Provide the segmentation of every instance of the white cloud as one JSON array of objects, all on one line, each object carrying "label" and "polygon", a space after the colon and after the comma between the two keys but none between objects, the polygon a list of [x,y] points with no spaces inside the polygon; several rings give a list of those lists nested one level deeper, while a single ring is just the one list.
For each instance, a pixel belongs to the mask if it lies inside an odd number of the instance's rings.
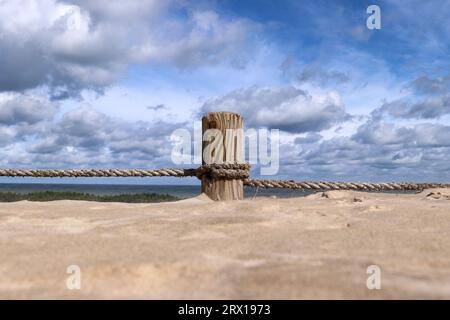
[{"label": "white cloud", "polygon": [[58,104],[40,96],[17,94],[10,94],[0,93],[0,143],[2,147],[8,146],[15,143],[20,143],[30,136],[44,135],[47,131],[51,123],[59,108]]},{"label": "white cloud", "polygon": [[349,119],[348,115],[338,93],[332,91],[322,95],[318,95],[310,96],[307,92],[292,86],[284,87],[253,87],[234,91],[222,96],[210,99],[203,104],[201,111],[202,113],[213,111],[231,111],[239,113],[243,115],[248,126],[255,127],[266,127],[278,129],[294,133],[301,133],[311,131],[320,131],[331,127]]},{"label": "white cloud", "polygon": [[45,120],[51,119],[56,113],[58,109],[58,105],[41,96],[14,94],[0,94],[0,124],[7,125],[18,125],[24,123],[30,125],[32,125]]},{"label": "white cloud", "polygon": [[210,64],[221,63],[225,61],[230,61],[237,66],[241,65],[246,54],[240,54],[242,48],[246,47],[245,43],[249,38],[248,32],[256,27],[255,24],[243,19],[228,20],[221,17],[216,13],[212,11],[204,11],[202,12],[193,12],[189,17],[188,21],[170,21],[162,25],[161,29],[153,34],[148,49],[149,56],[157,61],[168,62],[172,62],[180,68],[190,68]]},{"label": "white cloud", "polygon": [[187,16],[172,14],[174,10],[187,10],[185,6],[170,2],[152,1],[113,2],[97,1],[73,1],[61,2],[54,0],[0,1],[0,51],[4,53],[0,67],[0,91],[21,91],[42,86],[49,86],[54,98],[65,98],[77,95],[84,89],[100,90],[116,81],[132,64],[148,62],[172,64],[180,68],[194,68],[199,66],[229,62],[236,66],[241,66],[246,56],[243,47],[247,45],[246,41],[253,24],[244,19],[226,19],[211,11],[188,10]]}]

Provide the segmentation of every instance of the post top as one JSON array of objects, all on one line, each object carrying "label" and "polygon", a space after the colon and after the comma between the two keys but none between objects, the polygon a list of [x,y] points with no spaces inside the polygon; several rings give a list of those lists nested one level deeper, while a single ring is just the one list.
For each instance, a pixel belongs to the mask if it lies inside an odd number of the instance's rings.
[{"label": "post top", "polygon": [[241,115],[235,112],[227,111],[219,111],[215,112],[209,112],[204,115],[204,117],[206,117],[218,115],[220,114],[221,115],[233,115],[238,117],[242,117]]}]

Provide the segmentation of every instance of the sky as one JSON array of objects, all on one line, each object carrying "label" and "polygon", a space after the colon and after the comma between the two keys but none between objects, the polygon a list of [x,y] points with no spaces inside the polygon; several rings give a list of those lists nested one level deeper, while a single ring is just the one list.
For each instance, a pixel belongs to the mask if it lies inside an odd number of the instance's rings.
[{"label": "sky", "polygon": [[[298,1],[238,0],[208,1],[170,0],[114,1],[0,0],[0,167],[17,168],[150,168],[173,167],[171,132],[182,127],[191,130],[204,113],[211,111],[234,111],[244,116],[246,128],[280,129],[280,169],[277,175],[264,178],[307,180],[372,181],[424,181],[449,182],[450,175],[450,1]],[[367,9],[373,3],[381,9],[381,29],[367,29]]]}]

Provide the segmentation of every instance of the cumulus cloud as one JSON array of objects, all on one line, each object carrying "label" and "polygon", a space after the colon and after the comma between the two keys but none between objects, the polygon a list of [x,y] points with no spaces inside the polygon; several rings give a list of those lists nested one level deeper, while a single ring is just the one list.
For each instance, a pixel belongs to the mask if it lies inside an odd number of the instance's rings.
[{"label": "cumulus cloud", "polygon": [[301,179],[357,181],[403,181],[407,180],[424,181],[448,181],[450,168],[450,125],[442,123],[391,122],[379,117],[369,117],[367,121],[345,135],[324,136],[316,133],[309,133],[293,139],[289,142],[285,142],[280,148],[280,177],[287,179],[301,176]]},{"label": "cumulus cloud", "polygon": [[428,76],[421,76],[410,82],[411,83],[407,86],[413,89],[413,93],[418,94],[419,98],[415,98],[410,96],[392,101],[386,102],[372,112],[372,117],[381,118],[386,115],[396,118],[403,119],[437,119],[450,113],[450,76],[444,77],[429,78]]},{"label": "cumulus cloud", "polygon": [[148,45],[148,50],[150,58],[163,62],[172,62],[178,67],[183,69],[203,66],[207,64],[215,64],[230,61],[235,67],[241,67],[245,61],[246,55],[241,49],[245,47],[250,51],[250,47],[245,45],[246,40],[249,40],[249,32],[257,28],[256,23],[243,19],[226,20],[213,11],[192,12],[188,21],[179,22],[175,21],[164,25],[161,33],[158,29],[153,36],[153,42]]},{"label": "cumulus cloud", "polygon": [[357,131],[353,136],[354,140],[364,144],[388,145],[393,144],[397,144],[404,143],[412,139],[413,135],[413,130],[406,128],[401,128],[397,129],[394,124],[387,123],[380,121],[376,121],[370,120],[365,124],[359,127]]},{"label": "cumulus cloud", "polygon": [[69,94],[76,93],[83,88],[100,88],[112,82],[116,77],[117,72],[123,67],[128,58],[126,48],[120,49],[121,42],[120,36],[123,32],[109,28],[102,24],[93,25],[89,13],[76,5],[59,2],[52,0],[42,0],[37,2],[31,1],[12,2],[8,1],[1,2],[0,31],[0,50],[7,52],[0,66],[0,91],[19,91],[44,85],[48,85],[53,89],[55,97],[64,97]]},{"label": "cumulus cloud", "polygon": [[135,122],[116,119],[87,106],[76,108],[61,114],[57,102],[37,96],[26,94],[3,94],[0,97],[0,165],[11,167],[72,167],[98,166],[137,167],[151,167],[159,164],[165,166],[169,164],[172,145],[170,135],[176,129],[186,127],[185,123],[169,123],[161,121],[152,122],[140,121]]},{"label": "cumulus cloud", "polygon": [[295,138],[294,143],[299,144],[306,144],[315,143],[319,141],[323,138],[323,136],[317,133],[313,132],[309,132],[304,136]]},{"label": "cumulus cloud", "polygon": [[423,94],[447,94],[450,90],[450,75],[444,76],[446,77],[441,77],[431,78],[425,75],[417,78],[411,82],[410,86],[417,92]]},{"label": "cumulus cloud", "polygon": [[[428,126],[413,128],[413,141],[403,141],[396,144],[384,144],[380,141],[372,141],[375,143],[363,143],[351,137],[341,136],[333,137],[314,144],[287,144],[282,148],[283,152],[281,159],[281,174],[287,178],[301,175],[302,179],[307,179],[356,181],[403,181],[407,180],[424,181],[447,181],[449,177],[447,173],[450,169],[450,147],[443,137],[439,135],[439,130],[444,130],[445,135],[449,133],[450,127],[445,126],[435,129]],[[433,131],[432,135],[428,137],[429,131]]]},{"label": "cumulus cloud", "polygon": [[336,70],[327,70],[322,67],[318,64],[309,64],[304,67],[297,75],[297,80],[301,83],[309,82],[318,84],[323,87],[329,85],[337,85],[350,82],[350,77],[347,73]]},{"label": "cumulus cloud", "polygon": [[430,97],[414,102],[409,99],[400,99],[385,103],[380,107],[371,112],[373,117],[382,118],[385,114],[395,118],[412,119],[428,119],[439,118],[450,113],[450,95],[446,94],[438,97]]},{"label": "cumulus cloud", "polygon": [[59,108],[58,104],[40,96],[20,94],[10,94],[0,93],[0,144],[2,147],[7,146],[13,143],[24,141],[27,136],[37,136],[45,133],[50,125]]},{"label": "cumulus cloud", "polygon": [[54,116],[58,109],[58,105],[40,96],[13,94],[0,94],[0,125],[14,125],[25,124],[32,125],[42,121],[50,119]]},{"label": "cumulus cloud", "polygon": [[88,107],[82,107],[63,114],[61,119],[52,126],[50,131],[41,139],[30,144],[27,151],[39,157],[45,155],[54,159],[60,159],[61,164],[70,165],[67,160],[61,159],[61,154],[75,153],[81,154],[87,163],[97,162],[97,157],[109,165],[128,166],[134,164],[149,166],[150,162],[157,163],[162,161],[166,164],[169,160],[172,146],[169,135],[177,128],[183,127],[185,124],[160,122],[153,123],[143,122],[128,122],[115,119]]},{"label": "cumulus cloud", "polygon": [[279,67],[283,74],[295,79],[298,83],[303,84],[305,83],[312,84],[322,87],[335,87],[344,84],[349,83],[351,80],[349,73],[326,67],[317,62],[307,64],[302,66],[293,56],[289,56],[283,60]]},{"label": "cumulus cloud", "polygon": [[330,92],[322,96],[311,96],[306,91],[290,86],[284,87],[271,87],[267,88],[255,87],[237,90],[231,92],[225,95],[207,100],[203,105],[201,109],[202,113],[213,111],[231,111],[239,113],[244,116],[247,126],[256,127],[267,127],[273,129],[278,129],[293,133],[302,133],[327,129],[337,124],[348,120],[350,116],[346,113],[345,108],[338,94],[334,92]]},{"label": "cumulus cloud", "polygon": [[425,123],[413,125],[408,127],[400,127],[394,124],[376,120],[371,120],[358,128],[357,132],[352,137],[352,139],[363,144],[384,145],[400,145],[401,148],[408,147],[450,147],[450,127],[445,125]]},{"label": "cumulus cloud", "polygon": [[0,91],[21,91],[42,86],[49,86],[53,99],[60,99],[76,96],[84,89],[101,90],[118,79],[131,64],[145,62],[171,63],[181,68],[188,68],[227,61],[235,63],[241,62],[245,50],[241,50],[252,24],[243,19],[226,19],[211,11],[202,11],[188,10],[186,15],[173,15],[173,10],[183,11],[187,8],[181,4],[175,6],[171,1],[167,2],[152,0],[124,2],[92,1],[22,0],[24,1],[0,1],[0,51],[2,55],[0,66]]}]

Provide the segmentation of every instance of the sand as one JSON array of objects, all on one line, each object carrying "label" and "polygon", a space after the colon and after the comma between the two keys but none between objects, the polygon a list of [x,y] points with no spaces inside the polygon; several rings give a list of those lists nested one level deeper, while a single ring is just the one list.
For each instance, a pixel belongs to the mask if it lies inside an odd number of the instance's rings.
[{"label": "sand", "polygon": [[[348,299],[450,298],[450,189],[428,190],[418,194],[377,194],[342,191],[319,193],[303,198],[282,199],[264,198],[232,202],[212,202],[204,196],[172,203],[142,204],[101,203],[77,201],[60,201],[41,203],[26,201],[0,204],[0,299],[107,299],[137,298],[145,299]],[[81,290],[69,290],[66,285],[69,265],[79,265],[81,273]],[[377,265],[381,272],[381,289],[369,290],[366,285],[369,265]]]}]

